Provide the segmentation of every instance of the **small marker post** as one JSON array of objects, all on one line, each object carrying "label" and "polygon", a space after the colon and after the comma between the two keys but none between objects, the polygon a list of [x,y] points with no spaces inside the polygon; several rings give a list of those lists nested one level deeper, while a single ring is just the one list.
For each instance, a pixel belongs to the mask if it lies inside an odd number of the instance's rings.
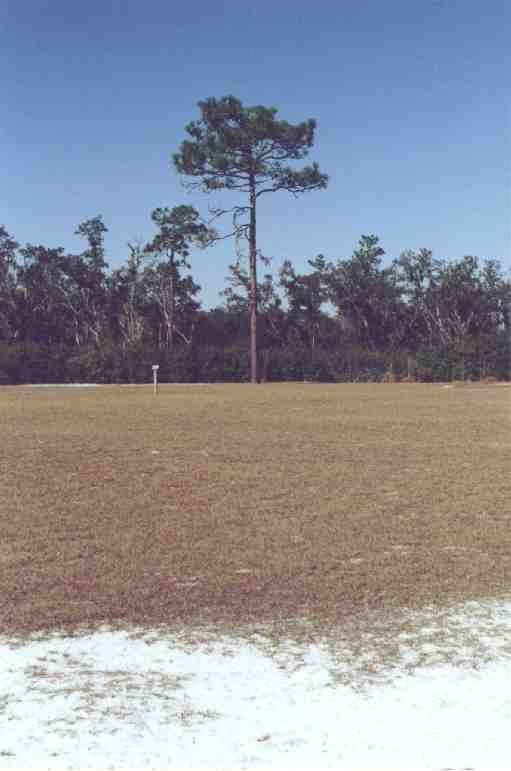
[{"label": "small marker post", "polygon": [[157,365],[152,365],[153,377],[153,391],[154,395],[156,395],[158,391],[158,373],[159,365],[155,364]]}]

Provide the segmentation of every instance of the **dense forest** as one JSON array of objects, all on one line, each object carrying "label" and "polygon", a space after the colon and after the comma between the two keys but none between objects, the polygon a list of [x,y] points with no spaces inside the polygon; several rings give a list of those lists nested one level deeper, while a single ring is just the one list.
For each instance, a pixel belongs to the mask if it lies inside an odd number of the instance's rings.
[{"label": "dense forest", "polygon": [[[85,250],[79,254],[68,254],[62,249],[28,244],[21,248],[2,226],[0,230],[0,384],[31,382],[139,382],[151,380],[151,364],[159,363],[161,381],[244,381],[249,379],[249,281],[242,263],[233,263],[219,307],[201,310],[198,286],[188,269],[190,240],[206,237],[191,207],[177,207],[172,210],[158,210],[152,215],[159,228],[158,235],[147,246],[130,245],[123,267],[108,272],[103,243],[106,228],[100,216],[82,223],[76,231],[85,238]],[[494,378],[509,379],[510,282],[496,260],[479,261],[470,255],[451,262],[436,260],[429,250],[405,251],[386,268],[382,264],[384,252],[376,236],[363,236],[351,257],[330,262],[322,254],[309,260],[309,271],[299,274],[288,259],[275,277],[268,272],[258,284],[258,363],[260,380],[372,381],[400,379],[435,380]],[[183,230],[183,220],[189,232],[174,249],[168,247],[166,229]]]},{"label": "dense forest", "polygon": [[[314,142],[315,120],[294,125],[276,119],[276,108],[247,107],[233,96],[199,102],[200,119],[185,126],[188,136],[172,159],[175,168],[194,188],[209,192],[225,189],[243,200],[231,209],[214,211],[208,222],[189,204],[157,209],[151,215],[155,235],[149,243],[130,244],[119,268],[109,271],[103,242],[107,228],[100,215],[81,222],[75,232],[85,240],[82,253],[69,255],[63,248],[29,244],[21,246],[4,226],[0,226],[0,384],[35,382],[148,382],[153,364],[160,364],[159,380],[185,382],[305,380],[341,382],[354,381],[510,379],[511,280],[497,260],[464,256],[456,260],[437,259],[429,249],[407,250],[389,263],[376,235],[363,235],[350,258],[329,259],[321,254],[310,257],[307,272],[299,273],[288,258],[274,276],[270,264],[257,247],[256,208],[260,196],[283,191],[296,195],[327,188],[328,178],[315,163],[297,170],[284,162],[304,159]],[[208,310],[201,309],[200,289],[191,272],[190,253],[228,237],[234,238],[233,260],[219,307]],[[227,235],[215,230],[223,215],[231,215],[232,229]]]}]

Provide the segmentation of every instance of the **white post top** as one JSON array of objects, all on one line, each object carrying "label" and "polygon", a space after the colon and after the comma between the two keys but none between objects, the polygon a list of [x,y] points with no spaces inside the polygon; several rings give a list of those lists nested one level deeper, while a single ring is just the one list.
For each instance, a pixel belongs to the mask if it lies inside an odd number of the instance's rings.
[{"label": "white post top", "polygon": [[152,369],[153,371],[157,371],[159,369],[159,365],[157,363],[156,365],[152,365]]}]

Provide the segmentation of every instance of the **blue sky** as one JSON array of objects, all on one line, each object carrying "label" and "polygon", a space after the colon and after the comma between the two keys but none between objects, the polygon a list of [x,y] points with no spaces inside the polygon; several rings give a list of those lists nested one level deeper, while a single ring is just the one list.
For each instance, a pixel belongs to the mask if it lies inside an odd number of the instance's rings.
[{"label": "blue sky", "polygon": [[[272,260],[275,275],[283,260],[290,257],[298,270],[306,269],[306,261],[321,252],[331,260],[350,255],[361,234],[379,234],[388,261],[407,248],[431,247],[437,257],[454,258],[469,254],[510,261],[510,181],[511,121],[509,108],[511,3],[504,0],[349,0],[301,2],[259,0],[248,7],[232,0],[188,3],[157,0],[4,0],[0,7],[1,65],[4,77],[0,131],[1,196],[0,220],[17,240],[80,251],[83,242],[72,234],[79,222],[101,213],[109,230],[106,242],[109,265],[118,268],[127,257],[127,242],[152,238],[151,210],[191,202],[205,215],[209,205],[225,205],[227,197],[185,192],[169,160],[185,136],[185,124],[198,117],[198,100],[232,94],[248,105],[276,106],[280,117],[294,123],[312,117],[318,120],[316,141],[310,155],[330,177],[329,189],[295,198],[284,192],[262,198],[258,219],[258,245]],[[225,240],[212,249],[192,253],[192,273],[203,288],[201,298],[205,307],[219,304],[235,245]]]}]

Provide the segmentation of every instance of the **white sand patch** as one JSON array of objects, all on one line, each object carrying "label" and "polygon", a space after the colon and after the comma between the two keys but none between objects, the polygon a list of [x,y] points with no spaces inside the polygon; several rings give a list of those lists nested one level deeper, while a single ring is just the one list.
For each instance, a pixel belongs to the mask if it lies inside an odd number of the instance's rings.
[{"label": "white sand patch", "polygon": [[[75,637],[57,636],[21,644],[3,639],[0,649],[0,767],[5,768],[249,768],[277,767],[452,768],[510,767],[509,726],[511,722],[511,602],[507,603],[469,603],[439,618],[426,613],[422,624],[397,635],[399,658],[391,672],[361,686],[357,677],[343,684],[337,675],[363,669],[363,658],[378,660],[370,647],[355,660],[348,642],[307,644],[284,640],[269,654],[269,643],[262,635],[249,642],[226,637],[206,643],[187,644],[182,637],[147,631],[136,635],[103,629],[92,634]],[[417,661],[441,660],[448,649],[451,662],[414,668]],[[474,670],[480,650],[484,645],[484,663]],[[441,627],[443,642],[435,637]]]},{"label": "white sand patch", "polygon": [[91,383],[38,383],[36,384],[23,384],[22,387],[29,388],[97,388],[101,384]]}]

